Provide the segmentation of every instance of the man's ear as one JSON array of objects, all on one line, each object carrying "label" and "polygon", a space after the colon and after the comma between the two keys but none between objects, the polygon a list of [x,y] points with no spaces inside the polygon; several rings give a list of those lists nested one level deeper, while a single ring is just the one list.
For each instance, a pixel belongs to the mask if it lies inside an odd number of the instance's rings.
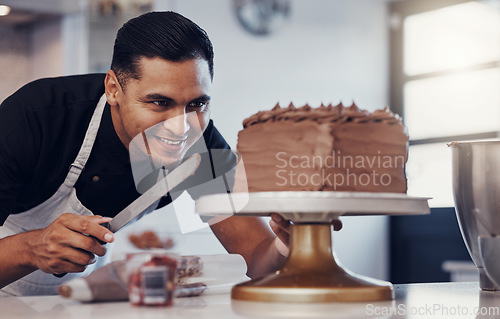
[{"label": "man's ear", "polygon": [[110,106],[115,106],[119,105],[119,96],[124,93],[123,92],[120,84],[114,71],[112,70],[108,70],[105,79],[105,92],[108,104],[112,105]]}]

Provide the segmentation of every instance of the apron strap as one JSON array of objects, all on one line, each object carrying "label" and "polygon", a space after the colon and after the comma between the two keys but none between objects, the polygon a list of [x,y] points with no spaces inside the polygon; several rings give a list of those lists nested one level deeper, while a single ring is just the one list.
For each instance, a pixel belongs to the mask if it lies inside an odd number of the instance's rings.
[{"label": "apron strap", "polygon": [[103,94],[100,99],[97,105],[93,114],[88,128],[86,132],[84,140],[77,156],[74,162],[70,165],[70,169],[68,174],[63,184],[68,187],[73,187],[80,175],[89,157],[98,131],[101,120],[106,103],[106,96],[107,95]]}]

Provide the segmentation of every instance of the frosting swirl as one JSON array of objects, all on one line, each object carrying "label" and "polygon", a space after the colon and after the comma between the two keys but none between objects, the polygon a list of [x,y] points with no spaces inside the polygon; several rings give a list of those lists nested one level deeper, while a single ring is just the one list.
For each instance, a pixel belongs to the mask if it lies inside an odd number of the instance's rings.
[{"label": "frosting swirl", "polygon": [[272,110],[261,111],[249,117],[243,121],[243,127],[245,128],[258,123],[282,121],[290,121],[299,122],[307,119],[315,121],[319,123],[331,123],[354,122],[358,123],[369,122],[379,122],[391,125],[398,124],[402,124],[401,118],[387,107],[370,112],[366,110],[363,110],[353,103],[350,107],[346,107],[341,103],[335,106],[331,104],[326,106],[322,103],[318,108],[313,108],[307,104],[298,108],[291,103],[288,107],[281,107],[278,102]]}]

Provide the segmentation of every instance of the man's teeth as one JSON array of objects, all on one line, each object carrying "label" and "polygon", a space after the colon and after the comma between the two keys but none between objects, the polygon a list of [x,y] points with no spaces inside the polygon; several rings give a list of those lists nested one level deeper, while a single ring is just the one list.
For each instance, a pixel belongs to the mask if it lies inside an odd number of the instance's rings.
[{"label": "man's teeth", "polygon": [[173,145],[178,145],[182,143],[183,141],[184,140],[175,141],[159,137],[159,139],[163,142]]}]

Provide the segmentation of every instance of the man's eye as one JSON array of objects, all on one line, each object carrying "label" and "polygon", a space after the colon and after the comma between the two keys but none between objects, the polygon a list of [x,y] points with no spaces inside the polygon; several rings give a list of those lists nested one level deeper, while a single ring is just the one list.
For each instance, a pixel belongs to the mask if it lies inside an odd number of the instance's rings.
[{"label": "man's eye", "polygon": [[158,101],[153,101],[152,103],[158,106],[164,107],[168,106],[168,101],[165,101],[162,100]]},{"label": "man's eye", "polygon": [[201,110],[202,111],[206,109],[208,102],[199,101],[197,102],[193,102],[189,103],[187,107],[199,111]]}]

